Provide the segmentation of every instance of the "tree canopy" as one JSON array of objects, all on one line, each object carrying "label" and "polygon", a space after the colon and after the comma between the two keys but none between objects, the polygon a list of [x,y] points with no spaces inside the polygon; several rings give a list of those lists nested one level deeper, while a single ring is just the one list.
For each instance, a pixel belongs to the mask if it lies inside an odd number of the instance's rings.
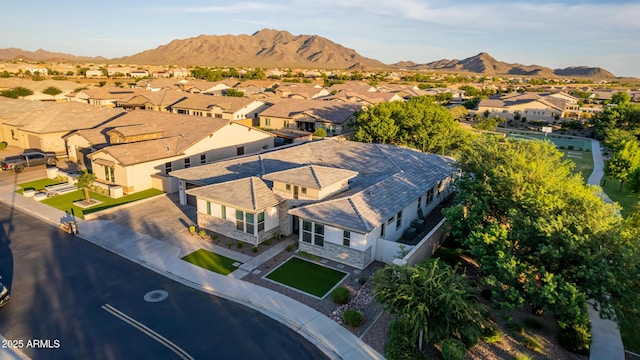
[{"label": "tree canopy", "polygon": [[358,113],[352,125],[355,131],[355,140],[372,143],[390,143],[412,147],[422,151],[444,154],[459,147],[465,141],[465,134],[458,122],[454,120],[453,114],[446,108],[436,103],[432,97],[414,97],[407,102],[384,102],[368,108]]},{"label": "tree canopy", "polygon": [[584,306],[586,299],[593,299],[599,304],[602,317],[614,316],[614,309],[623,307],[638,308],[640,289],[637,273],[628,269],[638,269],[640,262],[637,255],[638,239],[621,233],[624,222],[615,205],[605,203],[600,196],[599,188],[585,185],[581,176],[572,174],[572,166],[551,143],[539,141],[513,141],[482,138],[472,144],[471,151],[463,153],[459,163],[463,175],[457,182],[457,205],[444,211],[453,234],[481,264],[485,282],[504,303],[514,306],[530,303],[536,308],[551,311],[558,317],[561,327],[566,328],[575,325],[586,326],[588,319]]},{"label": "tree canopy", "polygon": [[16,87],[11,89],[5,90],[0,92],[0,96],[3,96],[16,99],[27,96],[32,95],[33,95],[33,91],[27,88],[21,87]]}]

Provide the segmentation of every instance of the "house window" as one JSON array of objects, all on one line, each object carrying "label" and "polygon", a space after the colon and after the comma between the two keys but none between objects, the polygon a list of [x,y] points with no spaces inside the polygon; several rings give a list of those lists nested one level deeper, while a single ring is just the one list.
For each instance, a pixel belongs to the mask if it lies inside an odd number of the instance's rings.
[{"label": "house window", "polygon": [[240,210],[236,210],[236,229],[240,231],[244,232],[244,212]]},{"label": "house window", "polygon": [[264,211],[257,214],[258,216],[258,232],[260,232],[264,231],[264,227],[265,217]]},{"label": "house window", "polygon": [[221,217],[222,219],[226,219],[226,207],[225,205],[221,205]]},{"label": "house window", "polygon": [[286,184],[285,187],[286,190],[289,191],[291,190],[291,184]]},{"label": "house window", "polygon": [[206,213],[209,215],[211,215],[211,204],[208,200],[206,203]]},{"label": "house window", "polygon": [[307,192],[307,188],[305,187],[301,187],[301,192],[302,194],[306,194]]},{"label": "house window", "polygon": [[265,118],[265,124],[266,126],[270,126],[271,124],[270,118]]},{"label": "house window", "polygon": [[206,162],[206,154],[201,154],[200,157],[200,164],[205,164]]},{"label": "house window", "polygon": [[384,223],[381,224],[380,236],[382,239],[385,235],[385,230],[386,224]]},{"label": "house window", "polygon": [[391,225],[394,221],[395,217],[392,217],[387,220],[387,224]]},{"label": "house window", "polygon": [[289,122],[288,120],[284,120],[283,125],[284,128],[289,128]]},{"label": "house window", "polygon": [[305,242],[310,243],[312,235],[311,234],[312,224],[310,221],[304,220],[302,222],[302,240]]},{"label": "house window", "polygon": [[166,162],[165,165],[165,174],[167,174],[172,171],[172,163],[170,162]]},{"label": "house window", "polygon": [[343,231],[343,245],[349,247],[350,245],[350,231],[345,231],[347,230]]},{"label": "house window", "polygon": [[116,182],[115,181],[114,169],[108,166],[104,166],[104,170],[105,180],[112,182]]},{"label": "house window", "polygon": [[396,230],[400,228],[402,225],[402,211],[399,211],[396,217]]},{"label": "house window", "polygon": [[217,113],[213,116],[216,118],[222,118],[222,114],[221,113]]},{"label": "house window", "polygon": [[324,225],[319,224],[315,224],[314,239],[314,244],[318,246],[323,246],[324,244]]},{"label": "house window", "polygon": [[236,148],[237,152],[237,156],[244,155],[244,146],[240,146]]},{"label": "house window", "polygon": [[246,233],[253,234],[255,233],[255,225],[254,227],[255,221],[255,214],[251,213],[246,213]]},{"label": "house window", "polygon": [[426,203],[427,205],[433,201],[434,193],[434,189],[432,188],[427,192]]},{"label": "house window", "polygon": [[421,206],[422,198],[421,195],[418,199],[417,206],[418,212],[421,208]]},{"label": "house window", "polygon": [[184,161],[184,168],[189,168],[190,166],[190,158],[185,158]]}]

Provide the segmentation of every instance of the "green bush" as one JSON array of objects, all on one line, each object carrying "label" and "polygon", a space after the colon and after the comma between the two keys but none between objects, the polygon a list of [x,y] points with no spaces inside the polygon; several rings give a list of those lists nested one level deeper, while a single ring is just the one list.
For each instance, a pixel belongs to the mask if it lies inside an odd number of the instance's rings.
[{"label": "green bush", "polygon": [[251,248],[253,249],[251,250],[253,253],[257,253],[258,252],[258,248],[259,247],[255,246]]},{"label": "green bush", "polygon": [[341,304],[340,305],[348,303],[348,302],[350,298],[350,293],[348,289],[344,287],[336,287],[331,293],[331,297],[333,301],[337,304]]},{"label": "green bush", "polygon": [[195,225],[191,225],[190,227],[189,225],[189,232],[193,234],[197,233],[196,232],[196,227]]},{"label": "green bush", "polygon": [[346,324],[352,327],[357,327],[361,325],[364,319],[364,318],[363,314],[359,311],[352,309],[347,309],[343,314],[343,319],[345,323]]},{"label": "green bush", "polygon": [[1,142],[0,143],[0,150],[4,150],[7,146],[7,142],[3,141]]},{"label": "green bush", "polygon": [[536,351],[540,351],[542,347],[540,343],[535,339],[529,336],[525,335],[521,335],[518,340],[522,344],[529,349]]},{"label": "green bush", "polygon": [[461,262],[461,258],[460,254],[457,250],[443,247],[440,247],[436,252],[433,257],[438,259],[452,266],[454,266]]},{"label": "green bush", "polygon": [[360,285],[364,285],[367,281],[367,278],[363,276],[361,276],[360,278],[359,276],[358,282]]},{"label": "green bush", "polygon": [[488,344],[498,343],[501,339],[501,332],[496,327],[492,326],[488,326],[483,329],[482,339],[485,342]]},{"label": "green bush", "polygon": [[236,244],[237,248],[239,249],[243,248],[244,244],[242,242],[238,241]]},{"label": "green bush", "polygon": [[569,150],[574,150],[574,146],[572,145],[568,145],[567,148]]},{"label": "green bush", "polygon": [[269,246],[271,243],[270,239],[266,239],[263,243],[265,246]]},{"label": "green bush", "polygon": [[292,251],[292,249],[291,245],[287,245],[286,249],[284,249],[288,252]]},{"label": "green bush", "polygon": [[441,353],[444,360],[463,360],[466,355],[466,349],[464,343],[456,339],[449,338],[442,341],[441,346]]},{"label": "green bush", "polygon": [[460,339],[464,344],[467,349],[471,349],[477,344],[481,334],[480,330],[475,327],[465,327],[460,329]]},{"label": "green bush", "polygon": [[589,355],[591,336],[588,326],[573,325],[573,326],[566,328],[561,330],[558,337],[558,341],[561,346],[570,351],[579,354]]},{"label": "green bush", "polygon": [[401,317],[393,320],[389,325],[388,332],[389,337],[384,347],[384,357],[391,360],[423,360],[427,359],[426,355],[420,351],[411,337],[403,318]]},{"label": "green bush", "polygon": [[200,230],[198,233],[199,236],[203,238],[207,236],[206,231],[204,230]]}]

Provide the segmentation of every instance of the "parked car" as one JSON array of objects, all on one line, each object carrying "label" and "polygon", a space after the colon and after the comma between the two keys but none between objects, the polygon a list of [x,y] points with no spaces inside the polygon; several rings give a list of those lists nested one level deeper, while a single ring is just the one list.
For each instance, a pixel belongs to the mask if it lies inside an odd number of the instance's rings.
[{"label": "parked car", "polygon": [[[0,307],[4,306],[9,300],[10,298],[9,292],[6,286],[5,287],[1,281],[0,284]],[[1,275],[0,278],[1,280]]]},{"label": "parked car", "polygon": [[21,155],[7,157],[0,165],[3,170],[7,171],[12,170],[18,173],[22,172],[25,167],[31,167],[41,165],[55,165],[57,162],[57,158],[55,153],[51,152],[29,151],[31,152],[26,152]]}]

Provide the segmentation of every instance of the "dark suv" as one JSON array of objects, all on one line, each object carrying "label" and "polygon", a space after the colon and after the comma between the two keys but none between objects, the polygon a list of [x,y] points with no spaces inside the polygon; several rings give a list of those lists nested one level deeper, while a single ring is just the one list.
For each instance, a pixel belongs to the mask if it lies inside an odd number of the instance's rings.
[{"label": "dark suv", "polygon": [[29,167],[46,164],[47,165],[55,165],[57,162],[57,158],[55,153],[51,152],[31,151],[16,156],[8,157],[0,164],[2,169],[7,171],[12,170],[19,174],[25,167]]}]

